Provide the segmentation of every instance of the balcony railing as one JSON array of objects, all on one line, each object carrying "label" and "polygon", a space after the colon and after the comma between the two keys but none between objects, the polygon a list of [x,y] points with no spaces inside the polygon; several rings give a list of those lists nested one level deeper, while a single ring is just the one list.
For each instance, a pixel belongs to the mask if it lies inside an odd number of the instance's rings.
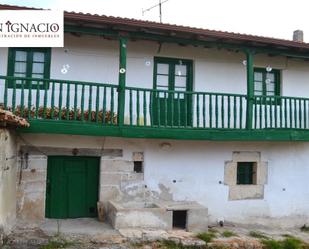
[{"label": "balcony railing", "polygon": [[[130,87],[125,87],[123,97],[124,95],[123,119],[119,119],[119,90],[118,85],[76,81],[25,78],[0,76],[0,108],[10,110],[14,113],[30,120],[44,120],[56,122],[73,122],[82,124],[89,123],[105,126],[120,126],[166,128],[191,129],[231,129],[238,130],[247,129],[247,95],[238,94],[195,92],[169,91]],[[292,129],[309,129],[309,99],[305,98],[274,96],[255,96],[252,101],[252,125],[251,129],[287,128]],[[122,124],[118,122],[124,120]]]}]

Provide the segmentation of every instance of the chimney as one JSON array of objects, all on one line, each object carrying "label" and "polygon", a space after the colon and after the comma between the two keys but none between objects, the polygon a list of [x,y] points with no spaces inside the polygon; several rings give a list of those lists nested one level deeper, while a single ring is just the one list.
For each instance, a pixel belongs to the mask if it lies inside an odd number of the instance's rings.
[{"label": "chimney", "polygon": [[302,30],[295,30],[293,33],[293,41],[298,42],[304,42],[304,35]]}]

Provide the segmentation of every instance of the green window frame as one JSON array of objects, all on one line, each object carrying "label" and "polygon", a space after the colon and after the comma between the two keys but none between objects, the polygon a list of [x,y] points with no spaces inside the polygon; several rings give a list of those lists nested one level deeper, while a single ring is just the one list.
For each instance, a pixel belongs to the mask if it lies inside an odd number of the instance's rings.
[{"label": "green window frame", "polygon": [[264,68],[254,68],[254,96],[269,96],[271,97],[276,96],[280,96],[281,94],[281,71],[277,69],[273,69],[269,72]]},{"label": "green window frame", "polygon": [[[7,76],[22,77],[40,79],[50,79],[51,48],[9,48],[8,60]],[[40,86],[40,90],[44,88],[44,81],[32,81],[32,88],[37,88],[37,84],[41,85]],[[21,88],[22,80],[15,80],[15,88]],[[13,88],[14,86],[14,81],[10,79],[8,87]],[[29,88],[30,82],[31,81],[27,81],[24,86],[24,88]]]},{"label": "green window frame", "polygon": [[237,162],[237,185],[255,185],[256,183],[256,179],[257,173],[256,175],[257,167],[257,163],[255,162]]}]

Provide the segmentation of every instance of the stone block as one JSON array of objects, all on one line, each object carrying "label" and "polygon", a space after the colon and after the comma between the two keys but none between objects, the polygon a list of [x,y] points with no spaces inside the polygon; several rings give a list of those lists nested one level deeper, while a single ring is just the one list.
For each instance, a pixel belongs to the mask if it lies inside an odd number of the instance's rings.
[{"label": "stone block", "polygon": [[[26,165],[28,165],[28,168],[26,168],[30,170],[32,169],[44,171],[47,171],[47,158],[45,157],[37,157],[39,158],[33,157],[29,157],[28,162],[27,164],[26,162],[24,158],[23,162],[23,166],[26,167]],[[20,165],[20,160],[19,163]]]},{"label": "stone block", "polygon": [[208,209],[206,208],[200,208],[194,209],[196,208],[192,209],[189,209],[187,212],[187,231],[192,232],[207,232],[208,230]]},{"label": "stone block", "polygon": [[109,172],[133,172],[134,167],[133,162],[129,161],[121,160],[101,160],[101,171],[102,173]]},{"label": "stone block", "polygon": [[100,186],[100,202],[106,203],[107,202],[110,200],[112,200],[117,199],[120,195],[121,194],[119,188],[116,186]]},{"label": "stone block", "polygon": [[135,161],[144,161],[144,153],[142,152],[133,152],[133,156],[132,160]]},{"label": "stone block", "polygon": [[100,184],[102,186],[111,186],[109,185],[116,186],[120,186],[122,181],[126,181],[128,179],[128,175],[127,174],[117,173],[101,173]]},{"label": "stone block", "polygon": [[224,184],[227,185],[236,185],[237,171],[235,169],[237,168],[237,164],[236,162],[228,161],[225,163],[224,170]]},{"label": "stone block", "polygon": [[259,162],[261,158],[261,156],[260,152],[243,151],[239,152],[233,152],[233,157],[232,155],[233,161],[240,162]]},{"label": "stone block", "polygon": [[233,186],[230,186],[229,193],[229,200],[235,200],[254,199],[263,199],[264,197],[264,186],[262,185],[237,185]]},{"label": "stone block", "polygon": [[45,171],[38,171],[32,172],[28,170],[24,170],[22,173],[22,182],[31,182],[46,181],[46,177],[47,175]]}]

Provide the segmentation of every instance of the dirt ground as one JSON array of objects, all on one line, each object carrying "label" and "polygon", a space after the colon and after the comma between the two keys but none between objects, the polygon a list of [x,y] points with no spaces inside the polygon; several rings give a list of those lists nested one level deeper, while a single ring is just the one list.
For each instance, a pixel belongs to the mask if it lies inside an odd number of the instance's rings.
[{"label": "dirt ground", "polygon": [[299,228],[291,229],[284,229],[248,226],[239,226],[233,225],[222,227],[211,227],[207,233],[203,233],[203,240],[200,235],[186,232],[182,230],[163,231],[124,229],[125,230],[115,231],[107,226],[105,231],[98,233],[94,232],[95,230],[87,228],[89,221],[82,221],[84,226],[82,229],[70,230],[70,224],[66,224],[66,229],[64,232],[55,230],[53,226],[49,224],[45,224],[41,227],[32,227],[25,228],[18,227],[10,234],[3,239],[3,244],[0,248],[3,249],[56,249],[60,248],[75,249],[174,249],[178,248],[183,249],[192,249],[199,248],[204,249],[209,248],[222,249],[262,249],[261,240],[267,239],[274,240],[283,240],[286,238],[296,238],[308,244],[309,249],[309,230],[303,231]]}]

